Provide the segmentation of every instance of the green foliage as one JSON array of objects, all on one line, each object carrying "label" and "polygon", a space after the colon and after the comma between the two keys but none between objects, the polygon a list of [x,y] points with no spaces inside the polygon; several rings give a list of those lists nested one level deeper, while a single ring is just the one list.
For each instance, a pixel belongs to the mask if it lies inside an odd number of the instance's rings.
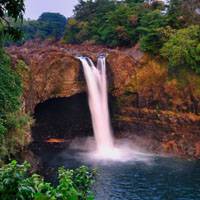
[{"label": "green foliage", "polygon": [[87,27],[85,31],[83,28],[81,31],[81,28],[81,27],[76,19],[72,18],[68,19],[68,22],[66,26],[66,31],[64,37],[64,41],[68,43],[74,44],[75,43],[83,42],[84,38],[84,36],[80,33],[82,32],[80,31],[84,32],[86,31],[85,36],[86,34],[86,38],[87,36]]},{"label": "green foliage", "polygon": [[18,44],[19,45],[29,40],[36,39],[60,39],[64,35],[66,23],[67,23],[67,19],[62,15],[58,13],[53,13],[45,12],[40,16],[38,20],[24,20],[21,24],[20,21],[13,21],[11,18],[10,20],[15,28],[16,29],[20,30],[22,33],[21,38],[17,41],[13,42],[12,38],[6,38],[6,42],[4,43],[6,46],[14,44]]},{"label": "green foliage", "polygon": [[7,131],[6,127],[4,125],[4,120],[2,119],[0,119],[0,135],[4,135]]},{"label": "green foliage", "polygon": [[197,72],[198,73],[200,73],[200,26],[196,25],[197,26],[191,26],[187,28],[181,29],[179,30],[168,39],[170,40],[166,42],[161,50],[161,54],[162,54],[164,58],[166,58],[169,62],[170,67],[175,70],[176,68],[185,67],[189,69],[191,69]]},{"label": "green foliage", "polygon": [[[27,144],[28,139],[26,133],[30,127],[31,120],[30,117],[21,110],[22,104],[21,105],[22,87],[22,83],[19,75],[11,68],[11,64],[10,59],[6,54],[2,48],[4,41],[11,38],[16,39],[20,37],[20,32],[16,26],[14,29],[13,21],[22,20],[22,15],[24,11],[24,4],[23,0],[12,1],[4,0],[0,2],[0,81],[0,143],[0,164],[4,163],[4,160],[8,159],[17,152],[25,145]],[[12,18],[12,21],[9,20],[9,17]],[[20,21],[19,24],[22,22]]]},{"label": "green foliage", "polygon": [[42,177],[36,174],[30,175],[28,173],[29,168],[30,170],[30,166],[26,161],[20,166],[16,161],[12,161],[11,163],[0,168],[0,199],[7,200],[90,200],[94,199],[92,194],[90,190],[92,183],[93,185],[95,172],[94,171],[90,171],[87,167],[83,166],[78,169],[72,170],[67,170],[63,168],[59,168],[59,183],[57,187],[52,186],[50,183],[44,181]]},{"label": "green foliage", "polygon": [[99,26],[98,30],[99,37],[98,41],[109,46],[128,46],[133,44],[136,40],[137,36],[134,28],[134,24],[132,22],[134,16],[136,21],[137,21],[137,15],[133,15],[135,14],[132,9],[132,8],[125,4],[122,4],[117,6],[115,10],[109,12],[106,16],[106,20],[103,25],[100,25],[102,23],[99,23]]},{"label": "green foliage", "polygon": [[116,4],[115,1],[109,0],[105,0],[87,1],[80,0],[78,5],[74,8],[75,17],[68,20],[65,33],[64,40],[65,41],[69,43],[81,43],[85,41],[91,41],[100,42],[101,36],[101,31],[99,30],[103,24],[102,23],[106,22],[107,18],[107,13],[111,10],[116,8]]},{"label": "green foliage", "polygon": [[[104,0],[86,1],[80,0],[78,5],[75,7],[74,14],[75,17],[70,19],[67,24],[66,29],[64,40],[69,43],[81,43],[87,41],[93,41],[98,44],[104,44],[108,46],[114,47],[119,46],[131,46],[138,42],[140,38],[144,45],[142,45],[144,50],[150,51],[151,48],[146,48],[151,41],[155,42],[159,37],[157,33],[157,28],[164,27],[167,23],[166,15],[162,14],[165,5],[161,2],[155,1],[148,3],[143,0],[128,0],[124,1],[110,0]],[[153,45],[157,47],[162,45],[155,44]]]},{"label": "green foliage", "polygon": [[20,105],[20,99],[22,92],[22,86],[21,81],[19,77],[10,67],[10,61],[8,56],[4,53],[1,54],[0,67],[0,112],[0,117],[4,117],[6,113],[11,112],[13,112],[19,109]]},{"label": "green foliage", "polygon": [[22,72],[22,63],[19,63],[16,71],[12,70],[10,66],[11,65],[9,57],[5,54],[3,50],[1,50],[0,53],[1,60],[0,61],[0,119],[0,162],[2,162],[6,159],[8,159],[13,155],[22,149],[30,141],[26,134],[29,131],[30,125],[32,121],[28,114],[25,114],[21,109],[22,105],[21,101],[22,91],[22,83],[20,77],[21,75],[15,71]]},{"label": "green foliage", "polygon": [[23,37],[21,42],[24,42],[28,40],[37,38],[44,39],[50,38],[59,39],[64,35],[65,28],[67,20],[66,19],[64,16],[58,13],[43,13],[39,18],[38,20],[32,20],[24,21],[23,25],[22,25],[21,29],[23,32]]},{"label": "green foliage", "polygon": [[21,34],[19,30],[19,29],[12,27],[9,22],[8,17],[13,18],[15,21],[19,19],[22,20],[23,16],[24,8],[24,1],[22,0],[4,0],[0,1],[0,43],[2,42],[1,40],[3,36],[7,35],[11,35],[13,39],[17,40],[18,39],[20,38]]},{"label": "green foliage", "polygon": [[0,18],[3,19],[7,16],[10,17],[14,18],[15,19],[22,18],[24,10],[24,1],[22,0],[13,1],[9,0],[1,0],[0,5]]},{"label": "green foliage", "polygon": [[56,39],[58,39],[62,37],[64,33],[65,29],[66,22],[67,22],[66,18],[62,15],[58,13],[49,13],[47,12],[42,14],[37,21],[38,21],[38,33],[36,33],[36,36],[41,38],[43,39],[49,37],[53,37]]},{"label": "green foliage", "polygon": [[181,16],[180,7],[182,0],[170,0],[168,7],[168,21],[169,25],[175,28],[180,28],[183,22],[182,21],[180,17]]},{"label": "green foliage", "polygon": [[87,41],[93,41],[99,44],[105,44],[112,47],[119,46],[129,46],[133,44],[137,41],[138,37],[137,33],[135,29],[138,22],[138,17],[140,12],[143,7],[144,1],[129,1],[121,2],[114,0],[106,0],[86,1],[80,0],[74,11],[75,17],[70,19],[67,24],[66,29],[64,40],[69,43],[81,43]]},{"label": "green foliage", "polygon": [[141,36],[140,40],[141,48],[144,51],[150,52],[152,54],[157,54],[162,46],[163,44],[162,36],[160,30],[162,28],[166,26],[167,24],[167,18],[166,16],[162,14],[160,10],[153,10],[155,11],[148,12],[144,14],[141,18],[140,23],[140,27],[139,25],[138,30]]},{"label": "green foliage", "polygon": [[160,50],[169,39],[171,35],[179,29],[184,28],[189,25],[195,24],[199,24],[199,20],[200,14],[198,14],[199,2],[198,0],[192,0],[192,3],[186,0],[171,0],[165,6],[164,2],[155,0],[151,1],[137,0],[126,0],[122,1],[112,0],[102,0],[88,1],[80,0],[74,11],[74,18],[69,19],[66,28],[64,39],[65,42],[70,43],[81,43],[87,41],[98,44],[103,44],[111,47],[124,46],[131,46],[139,42],[142,50],[151,54],[156,55],[160,55]]},{"label": "green foliage", "polygon": [[79,0],[79,2],[77,6],[75,6],[74,12],[76,20],[80,21],[89,21],[93,20],[98,17],[103,17],[107,12],[115,9],[116,7],[116,1],[114,0],[94,0],[96,1],[90,0],[86,1],[82,0]]}]

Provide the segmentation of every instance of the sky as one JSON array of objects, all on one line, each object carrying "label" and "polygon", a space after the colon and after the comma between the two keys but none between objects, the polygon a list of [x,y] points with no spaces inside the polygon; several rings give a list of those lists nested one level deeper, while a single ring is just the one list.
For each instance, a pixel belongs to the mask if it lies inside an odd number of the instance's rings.
[{"label": "sky", "polygon": [[78,0],[25,0],[26,11],[25,14],[25,18],[36,19],[44,12],[57,12],[64,15],[64,16],[69,17],[73,15],[73,10],[74,6],[78,3]]}]

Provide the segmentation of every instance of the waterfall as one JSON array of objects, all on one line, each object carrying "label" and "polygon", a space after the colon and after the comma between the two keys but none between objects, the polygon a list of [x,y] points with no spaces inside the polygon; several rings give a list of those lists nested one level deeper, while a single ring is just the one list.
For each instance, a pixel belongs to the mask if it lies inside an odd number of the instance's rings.
[{"label": "waterfall", "polygon": [[86,57],[79,57],[79,58],[82,63],[88,90],[88,99],[92,120],[93,129],[95,137],[97,147],[97,151],[101,153],[106,153],[111,152],[114,147],[113,137],[112,130],[110,122],[109,110],[108,105],[108,95],[107,86],[106,65],[106,61],[104,56],[100,56],[97,62],[97,66],[95,66],[91,59]]},{"label": "waterfall", "polygon": [[[108,103],[108,91],[106,69],[106,58],[103,56],[99,56],[96,67],[90,58],[84,57],[77,57],[81,62],[83,66],[84,75],[86,80],[88,91],[88,100],[92,121],[93,128],[95,139],[96,149],[92,148],[91,150],[89,147],[89,154],[86,153],[86,157],[92,160],[118,161],[122,162],[133,161],[148,161],[149,159],[147,155],[137,150],[135,146],[133,149],[133,144],[127,141],[122,139],[118,140],[115,139],[115,145],[111,126],[110,119]],[[87,143],[88,148],[92,143]],[[81,144],[77,146],[85,145],[81,143]]]}]

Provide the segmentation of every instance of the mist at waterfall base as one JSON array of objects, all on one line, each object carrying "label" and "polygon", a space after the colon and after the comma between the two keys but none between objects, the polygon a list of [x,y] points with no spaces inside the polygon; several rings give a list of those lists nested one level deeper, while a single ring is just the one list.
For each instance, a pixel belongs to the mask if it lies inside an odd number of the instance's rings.
[{"label": "mist at waterfall base", "polygon": [[84,141],[80,142],[76,140],[71,144],[71,148],[84,149],[87,153],[82,154],[81,156],[89,160],[112,161],[125,162],[134,160],[137,161],[149,161],[151,156],[149,154],[143,153],[137,148],[130,142],[124,139],[118,140],[114,139],[111,125],[110,121],[110,117],[108,103],[108,91],[106,69],[106,60],[105,56],[99,56],[97,63],[97,67],[90,58],[86,57],[78,57],[82,63],[85,79],[87,84],[88,92],[88,100],[92,121],[94,135],[94,139],[90,138]]}]

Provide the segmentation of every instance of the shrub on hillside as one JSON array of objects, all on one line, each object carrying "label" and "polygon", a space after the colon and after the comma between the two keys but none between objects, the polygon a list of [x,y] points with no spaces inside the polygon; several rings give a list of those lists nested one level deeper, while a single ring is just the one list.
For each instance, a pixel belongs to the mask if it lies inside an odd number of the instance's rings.
[{"label": "shrub on hillside", "polygon": [[0,117],[0,165],[6,159],[10,159],[10,157],[22,149],[26,145],[27,145],[30,139],[27,137],[27,133],[29,133],[30,126],[32,122],[32,118],[21,109],[22,105],[22,99],[21,101],[22,91],[23,85],[19,74],[15,71],[11,69],[11,65],[9,57],[2,50],[0,54],[1,58],[0,63]]},{"label": "shrub on hillside", "polygon": [[63,168],[59,169],[58,177],[59,181],[58,185],[55,187],[51,184],[45,181],[40,175],[36,174],[29,175],[28,170],[30,169],[30,165],[26,162],[20,165],[16,161],[12,161],[11,163],[0,168],[0,199],[5,200],[90,200],[94,199],[94,198],[90,190],[92,183],[93,185],[95,172],[93,170],[91,171],[86,167],[83,166],[78,169],[72,170],[67,170]]},{"label": "shrub on hillside", "polygon": [[169,61],[169,66],[174,70],[185,67],[198,73],[200,73],[200,26],[196,25],[192,25],[192,26],[178,30],[176,33],[171,36],[167,42],[166,42],[161,50],[161,55]]}]

